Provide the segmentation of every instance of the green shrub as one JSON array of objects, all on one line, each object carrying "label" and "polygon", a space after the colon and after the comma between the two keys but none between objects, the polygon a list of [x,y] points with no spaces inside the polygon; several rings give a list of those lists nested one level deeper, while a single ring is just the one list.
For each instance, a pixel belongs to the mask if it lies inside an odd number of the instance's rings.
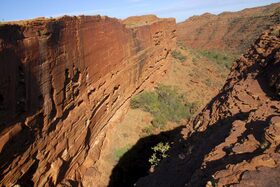
[{"label": "green shrub", "polygon": [[224,53],[216,51],[199,51],[200,55],[202,55],[204,57],[217,64],[221,67],[223,68],[230,69],[231,66],[235,59],[235,56],[233,55],[231,55]]},{"label": "green shrub", "polygon": [[280,34],[280,30],[279,29],[275,29],[270,33],[275,36],[279,36]]},{"label": "green shrub", "polygon": [[163,143],[161,142],[156,145],[157,146],[152,147],[153,153],[149,159],[149,163],[153,166],[154,166],[158,165],[161,160],[167,157],[168,157],[167,151],[170,149],[170,146],[168,142],[167,143]]},{"label": "green shrub", "polygon": [[144,127],[146,128],[142,129],[142,131],[145,135],[149,135],[153,134],[154,130],[154,127],[152,126],[147,126],[149,127]]},{"label": "green shrub", "polygon": [[177,93],[175,89],[169,86],[159,85],[153,92],[149,92],[145,91],[139,94],[132,98],[130,105],[134,109],[138,108],[150,113],[153,115],[152,125],[157,128],[162,128],[169,121],[178,122],[182,119],[191,117],[191,112],[193,105],[192,103],[185,103],[183,95]]},{"label": "green shrub", "polygon": [[122,157],[127,150],[122,148],[118,149],[115,151],[115,156],[117,160]]},{"label": "green shrub", "polygon": [[224,69],[230,69],[231,66],[234,61],[240,54],[232,54],[227,52],[223,52],[215,50],[201,50],[189,48],[188,51],[192,54],[193,58],[193,62],[197,62],[199,59],[204,58],[205,58],[212,62],[216,64],[220,67]]},{"label": "green shrub", "polygon": [[118,160],[130,149],[131,145],[126,145],[125,147],[119,148],[115,150],[115,159]]},{"label": "green shrub", "polygon": [[137,95],[133,98],[132,99],[130,104],[131,108],[136,109],[136,108],[140,108],[144,110],[144,111],[151,112],[155,112],[159,107],[158,99],[158,95],[154,92],[147,92],[145,91]]},{"label": "green shrub", "polygon": [[185,56],[179,51],[174,50],[174,51],[171,52],[172,57],[179,60],[180,62],[184,62],[186,60],[186,56]]}]

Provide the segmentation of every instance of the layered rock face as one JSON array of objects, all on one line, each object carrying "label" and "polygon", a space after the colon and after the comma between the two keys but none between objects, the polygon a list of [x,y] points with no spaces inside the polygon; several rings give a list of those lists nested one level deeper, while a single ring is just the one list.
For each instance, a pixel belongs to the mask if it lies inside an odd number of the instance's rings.
[{"label": "layered rock face", "polygon": [[170,153],[170,157],[162,162],[150,176],[143,178],[138,182],[138,186],[247,186],[279,186],[280,182],[280,99],[279,91],[280,85],[280,25],[267,32],[263,33],[250,50],[238,60],[234,64],[225,85],[218,95],[211,100],[211,101],[196,118],[190,122],[182,132],[183,136],[178,139]]},{"label": "layered rock face", "polygon": [[[108,121],[121,105],[135,93],[140,91],[141,87],[152,80],[154,75],[163,73],[168,67],[167,57],[175,44],[175,19],[159,19],[152,23],[132,28],[128,28],[118,20],[106,17],[94,16],[90,17],[81,16],[79,17],[64,17],[57,19],[43,19],[10,24],[4,24],[0,26],[0,145],[0,185],[5,186],[12,186],[18,184],[25,186],[73,186],[82,184],[84,175],[92,174],[90,167],[98,157],[99,146],[102,142],[96,138]],[[90,150],[92,155],[87,155]]]},{"label": "layered rock face", "polygon": [[178,39],[184,41],[186,45],[190,46],[194,48],[205,49],[209,50],[210,49],[223,50],[227,51],[231,53],[244,53],[250,46],[260,35],[263,32],[273,25],[280,22],[280,3],[276,3],[271,5],[262,7],[247,9],[237,12],[228,12],[222,13],[218,15],[214,15],[209,13],[204,14],[200,16],[194,16],[179,24],[177,26]]}]

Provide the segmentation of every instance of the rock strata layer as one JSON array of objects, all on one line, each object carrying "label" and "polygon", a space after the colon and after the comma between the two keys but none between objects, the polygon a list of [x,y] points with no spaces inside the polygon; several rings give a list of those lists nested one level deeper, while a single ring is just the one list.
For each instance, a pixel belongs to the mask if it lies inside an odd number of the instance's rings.
[{"label": "rock strata layer", "polygon": [[119,20],[111,18],[98,16],[66,17],[55,19],[40,19],[0,25],[0,182],[1,186],[11,186],[18,184],[25,186],[71,186],[82,185],[84,176],[90,175],[94,173],[92,166],[98,157],[99,147],[102,141],[96,138],[108,121],[122,104],[134,94],[139,91],[142,85],[150,83],[154,75],[164,73],[169,65],[167,59],[171,50],[175,45],[175,19],[158,19],[152,23],[142,24],[138,27],[128,28]]}]

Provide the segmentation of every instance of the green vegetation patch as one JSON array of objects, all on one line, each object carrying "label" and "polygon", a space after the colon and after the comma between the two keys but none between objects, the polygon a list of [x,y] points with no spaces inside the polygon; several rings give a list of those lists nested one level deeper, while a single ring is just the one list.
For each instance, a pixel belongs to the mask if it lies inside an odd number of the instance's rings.
[{"label": "green vegetation patch", "polygon": [[223,68],[230,69],[231,66],[235,59],[235,57],[234,55],[230,55],[222,52],[214,51],[199,51],[200,55],[206,58],[215,63],[221,67]]},{"label": "green vegetation patch", "polygon": [[187,48],[183,41],[177,41],[176,43],[178,47],[182,50],[187,50]]},{"label": "green vegetation patch", "polygon": [[146,128],[142,129],[142,133],[147,136],[152,135],[154,133],[155,127],[153,126],[147,126],[149,127],[144,127]]},{"label": "green vegetation patch", "polygon": [[184,102],[186,101],[183,95],[177,93],[176,89],[169,86],[160,85],[152,92],[145,91],[133,97],[130,104],[132,109],[136,109],[138,108],[143,110],[152,114],[154,118],[152,122],[152,125],[157,128],[162,128],[169,121],[178,122],[182,119],[190,118],[194,111],[197,106],[193,103]]},{"label": "green vegetation patch", "polygon": [[152,147],[153,153],[149,159],[149,163],[153,166],[154,166],[158,165],[161,160],[167,157],[168,157],[167,151],[170,149],[170,146],[168,142],[167,143],[163,143],[161,142],[156,145],[157,146]]},{"label": "green vegetation patch", "polygon": [[175,50],[171,52],[172,57],[180,61],[180,62],[184,62],[186,60],[186,56],[185,56],[179,51]]},{"label": "green vegetation patch", "polygon": [[[199,60],[203,57],[207,59],[212,62],[216,63],[219,67],[227,69],[230,69],[232,64],[239,55],[240,54],[231,54],[227,52],[225,52],[214,50],[200,50],[187,47],[183,41],[177,41],[177,46],[182,50],[187,50],[191,53],[193,57],[192,60],[195,63],[193,64],[197,64]],[[174,58],[180,60],[178,61],[183,62],[186,60],[186,56],[185,56],[179,51],[175,50],[171,53]],[[276,30],[274,34],[278,34],[278,32]]]},{"label": "green vegetation patch", "polygon": [[131,148],[131,145],[126,145],[125,147],[119,148],[115,150],[115,159],[118,160]]},{"label": "green vegetation patch", "polygon": [[280,30],[279,29],[275,29],[270,33],[275,36],[280,36]]}]

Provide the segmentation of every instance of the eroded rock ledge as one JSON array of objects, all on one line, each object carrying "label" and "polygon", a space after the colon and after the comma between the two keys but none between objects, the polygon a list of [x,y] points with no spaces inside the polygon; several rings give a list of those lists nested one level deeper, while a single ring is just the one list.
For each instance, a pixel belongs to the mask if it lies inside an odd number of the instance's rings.
[{"label": "eroded rock ledge", "polygon": [[[78,185],[82,183],[84,175],[93,174],[88,169],[98,157],[98,148],[99,140],[95,138],[119,107],[144,84],[152,81],[154,75],[162,73],[168,68],[167,56],[175,44],[175,19],[159,19],[151,23],[138,27],[128,28],[119,20],[107,17],[95,16],[65,17],[56,19],[45,19],[6,24],[0,25],[0,180],[0,184],[6,186],[12,186],[16,184],[31,186]],[[88,155],[88,151],[96,148],[95,154],[90,153],[91,163],[84,163]]]}]

